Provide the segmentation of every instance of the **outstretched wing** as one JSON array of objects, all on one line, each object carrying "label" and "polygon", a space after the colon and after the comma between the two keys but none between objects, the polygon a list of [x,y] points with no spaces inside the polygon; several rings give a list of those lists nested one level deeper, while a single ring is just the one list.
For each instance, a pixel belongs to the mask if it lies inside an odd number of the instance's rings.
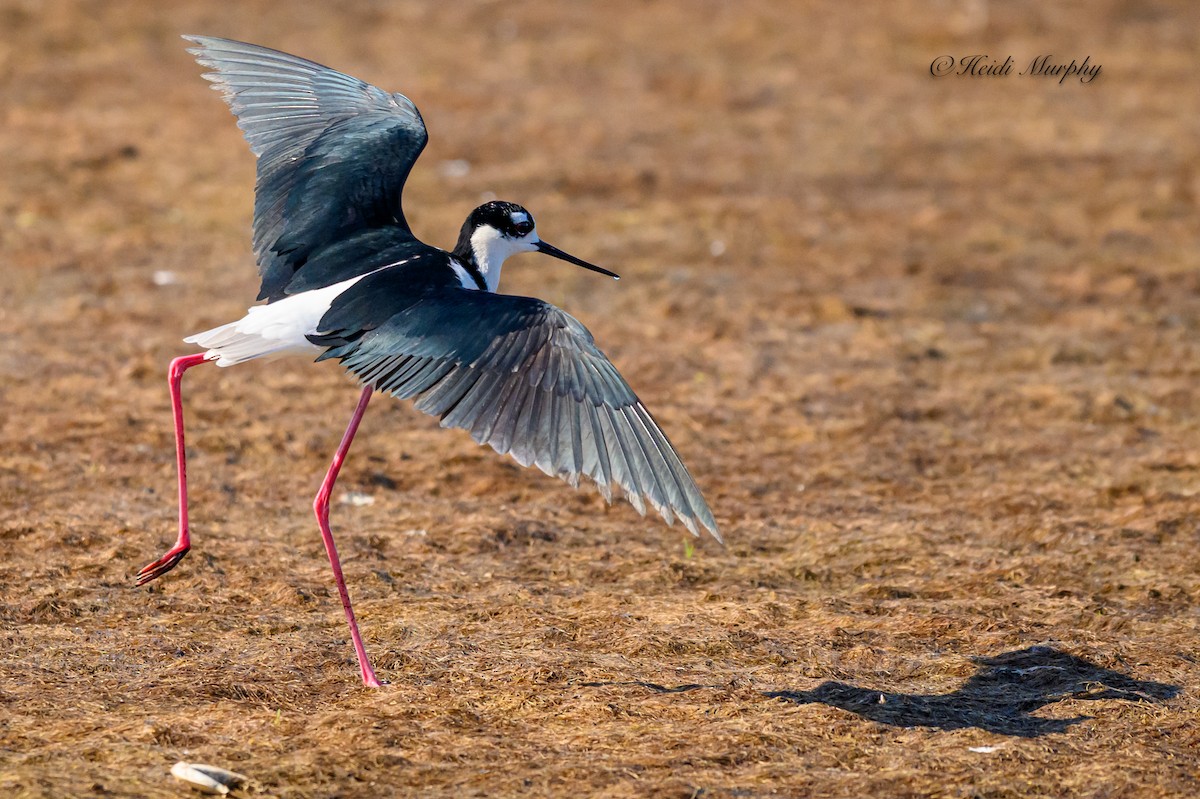
[{"label": "outstretched wing", "polygon": [[329,348],[322,358],[337,358],[364,383],[400,398],[413,398],[417,409],[440,418],[442,426],[467,429],[478,442],[577,486],[581,474],[592,478],[611,502],[613,484],[620,486],[628,500],[644,515],[647,501],[670,523],[676,515],[695,536],[702,524],[718,541],[722,540],[708,505],[664,433],[582,324],[559,308],[536,299],[451,288],[389,298],[387,315],[374,323],[362,324],[387,288],[368,277],[337,298],[321,322],[312,342]]},{"label": "outstretched wing", "polygon": [[404,95],[387,93],[360,80],[299,57],[255,45],[212,37],[184,36],[198,46],[189,49],[200,64],[215,71],[203,75],[223,93],[258,160],[253,245],[262,281],[259,299],[276,300],[286,295],[289,281],[315,251],[356,231],[387,226],[400,228],[396,233],[412,237],[401,208],[402,190],[410,170],[427,142],[427,132],[416,106]]}]

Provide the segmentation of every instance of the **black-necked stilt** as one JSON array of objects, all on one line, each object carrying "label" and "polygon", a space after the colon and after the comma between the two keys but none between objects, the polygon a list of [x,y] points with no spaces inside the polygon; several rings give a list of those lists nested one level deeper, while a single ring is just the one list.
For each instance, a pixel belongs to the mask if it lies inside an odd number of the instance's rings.
[{"label": "black-necked stilt", "polygon": [[169,368],[179,475],[179,536],[172,549],[137,573],[140,586],[170,571],[190,550],[183,423],[180,387],[183,372],[208,360],[224,367],[262,357],[301,353],[339,359],[363,384],[359,401],[313,504],[346,615],[365,685],[379,686],[362,644],[328,522],[329,500],[337,476],[374,389],[414,400],[417,409],[440,418],[442,426],[468,429],[475,440],[577,486],[581,474],[592,478],[609,501],[614,482],[643,515],[647,502],[670,523],[677,516],[695,536],[702,526],[721,539],[710,509],[668,439],[583,325],[560,309],[537,299],[496,294],[503,261],[513,254],[537,251],[615,278],[615,274],[556,249],[539,238],[532,214],[512,202],[489,202],[470,213],[450,253],[417,241],[405,221],[400,200],[405,180],[428,139],[423,120],[411,101],[315,63],[263,47],[218,38],[186,36],[199,63],[215,71],[204,75],[223,93],[258,160],[253,245],[262,281],[258,305],[240,320],[184,339],[207,351],[174,359]]}]

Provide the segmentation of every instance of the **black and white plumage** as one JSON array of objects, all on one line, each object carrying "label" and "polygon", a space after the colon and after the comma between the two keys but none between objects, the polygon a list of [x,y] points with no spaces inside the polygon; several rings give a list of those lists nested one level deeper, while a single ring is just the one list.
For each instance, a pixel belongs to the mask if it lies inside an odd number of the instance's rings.
[{"label": "black and white plumage", "polygon": [[443,426],[466,428],[477,441],[576,485],[581,474],[593,479],[608,499],[615,484],[642,514],[649,502],[668,522],[677,517],[696,535],[702,526],[720,538],[711,511],[669,441],[583,325],[562,310],[537,299],[495,294],[503,261],[514,253],[544,249],[530,212],[512,203],[492,202],[477,209],[465,223],[454,251],[446,252],[418,241],[407,226],[401,206],[402,186],[429,136],[413,102],[310,61],[257,46],[207,37],[185,37],[199,46],[189,51],[214,72],[204,75],[224,94],[259,161],[253,239],[267,305],[252,308],[243,320],[189,338],[221,365],[294,352],[319,352],[319,359],[338,358],[364,383],[402,398],[414,398],[418,409],[440,418]]},{"label": "black and white plumage", "polygon": [[564,311],[539,299],[497,294],[502,265],[513,254],[537,251],[615,278],[613,274],[541,241],[532,214],[517,204],[493,201],[475,209],[465,221],[453,251],[445,251],[417,241],[407,224],[401,204],[404,182],[429,138],[421,116],[411,101],[307,60],[258,46],[211,37],[186,36],[199,63],[213,70],[205,75],[224,95],[258,160],[252,244],[262,279],[258,305],[239,320],[187,338],[206,352],[174,360],[170,374],[180,478],[180,535],[167,555],[138,572],[140,585],[171,570],[189,550],[180,378],[185,370],[208,360],[224,367],[259,358],[306,353],[317,360],[338,359],[364,386],[360,402],[314,504],[366,684],[377,685],[359,636],[328,523],[328,497],[373,390],[387,392],[440,419],[442,426],[466,429],[477,441],[575,485],[587,475],[611,501],[613,485],[644,515],[648,504],[670,524],[676,517],[696,536],[704,528],[721,541],[713,515],[671,443],[584,326]]}]

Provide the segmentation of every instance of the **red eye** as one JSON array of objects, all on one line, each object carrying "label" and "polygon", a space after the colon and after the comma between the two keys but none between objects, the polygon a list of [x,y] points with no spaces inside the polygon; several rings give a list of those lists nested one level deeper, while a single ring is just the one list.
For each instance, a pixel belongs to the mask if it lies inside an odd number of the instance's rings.
[{"label": "red eye", "polygon": [[528,220],[513,224],[517,233],[521,236],[525,236],[533,230],[534,226],[532,221]]}]

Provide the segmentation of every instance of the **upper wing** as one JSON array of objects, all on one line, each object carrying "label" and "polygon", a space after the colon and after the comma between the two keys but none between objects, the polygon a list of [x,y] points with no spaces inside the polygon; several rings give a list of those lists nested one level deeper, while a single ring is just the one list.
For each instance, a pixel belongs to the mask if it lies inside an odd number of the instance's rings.
[{"label": "upper wing", "polygon": [[387,93],[364,82],[305,59],[259,46],[212,37],[184,36],[198,46],[189,49],[199,63],[215,71],[204,75],[223,93],[258,161],[253,238],[254,251],[263,280],[259,299],[275,300],[285,295],[288,282],[314,252],[350,232],[387,225],[397,226],[411,236],[400,205],[404,182],[427,141],[427,132],[416,106],[404,95]]},{"label": "upper wing", "polygon": [[363,382],[400,398],[415,398],[415,408],[441,418],[441,426],[467,429],[475,440],[577,486],[581,473],[595,480],[604,496],[611,501],[611,484],[620,485],[629,501],[644,515],[646,499],[669,523],[677,515],[694,535],[703,524],[720,542],[721,538],[709,507],[670,442],[583,325],[562,310],[539,300],[449,287],[389,300],[387,316],[375,323],[361,324],[369,305],[379,307],[380,286],[358,287],[372,280],[369,276],[337,299],[310,340],[329,349],[321,358],[337,358]]}]

